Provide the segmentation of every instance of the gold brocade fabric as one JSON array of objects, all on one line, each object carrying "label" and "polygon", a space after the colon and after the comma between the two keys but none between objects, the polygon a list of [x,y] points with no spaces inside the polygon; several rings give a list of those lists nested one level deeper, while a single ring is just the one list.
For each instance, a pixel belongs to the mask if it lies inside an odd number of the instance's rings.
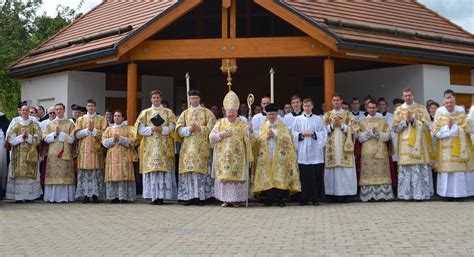
[{"label": "gold brocade fabric", "polygon": [[450,117],[455,125],[456,124],[458,128],[458,135],[453,137],[447,137],[442,139],[438,138],[437,141],[437,148],[435,167],[436,172],[460,172],[469,171],[473,169],[471,153],[472,155],[472,148],[471,139],[469,141],[471,129],[465,113],[459,112],[451,114],[441,114],[436,117],[433,124],[433,134],[436,135],[442,127],[448,125]]},{"label": "gold brocade fabric", "polygon": [[32,145],[25,141],[17,145],[12,147],[12,161],[11,159],[12,166],[13,178],[24,178],[35,179],[37,175],[38,162],[39,154],[38,152],[39,138],[41,135],[41,131],[39,127],[35,122],[31,122],[27,125],[23,126],[18,121],[13,127],[8,135],[7,140],[14,137],[19,136],[26,132],[33,137],[32,140]]},{"label": "gold brocade fabric", "polygon": [[[66,142],[60,142],[56,140],[48,146],[48,155],[45,179],[45,185],[64,184],[75,184],[75,174],[72,156],[72,153],[74,145],[69,144]],[[67,119],[62,120],[54,120],[49,123],[44,132],[43,138],[47,136],[47,135],[56,131],[56,127],[60,127],[61,131],[62,132],[68,135],[71,135],[74,129],[74,123]]]},{"label": "gold brocade fabric", "polygon": [[[407,106],[402,105],[395,110],[393,122],[393,130],[397,133],[398,137],[398,160],[398,165],[405,165],[428,164],[430,160],[430,152],[434,151],[430,148],[431,142],[429,142],[432,138],[428,136],[429,130],[430,118],[425,106],[415,103],[411,104],[413,105]],[[408,112],[411,112],[415,121],[413,127],[411,124],[401,131],[398,131],[398,127],[401,122],[406,122]]]},{"label": "gold brocade fabric", "polygon": [[171,162],[173,159],[175,154],[174,149],[174,140],[173,142],[174,131],[170,129],[169,134],[165,136],[160,132],[159,133],[155,132],[150,136],[142,136],[138,134],[140,124],[142,124],[146,127],[152,127],[154,126],[151,120],[158,112],[165,122],[164,122],[163,126],[171,127],[170,125],[174,126],[176,123],[176,118],[174,114],[170,109],[162,107],[157,108],[149,108],[142,111],[137,119],[134,128],[136,132],[136,137],[140,139],[140,173],[146,173],[159,171],[162,172],[171,172]]},{"label": "gold brocade fabric", "polygon": [[374,127],[378,128],[379,133],[379,138],[372,138],[362,143],[361,156],[361,166],[359,184],[360,186],[383,185],[391,184],[391,180],[388,150],[387,145],[383,138],[389,139],[390,135],[390,131],[387,123],[383,117],[379,118],[366,118],[360,121],[360,136],[363,136],[371,131]]},{"label": "gold brocade fabric", "polygon": [[210,137],[219,133],[226,131],[231,131],[232,136],[222,139],[221,141],[214,144],[214,148],[213,169],[214,169],[216,178],[222,181],[246,181],[246,172],[248,172],[248,164],[252,159],[251,149],[250,134],[246,123],[238,118],[235,122],[230,122],[225,118],[221,118],[216,124],[211,132]]},{"label": "gold brocade fabric", "polygon": [[73,134],[76,139],[76,133],[81,130],[88,128],[89,121],[94,119],[94,128],[98,131],[95,137],[91,134],[81,139],[77,140],[78,154],[77,159],[78,169],[95,169],[104,170],[104,154],[101,146],[101,142],[102,134],[105,130],[107,128],[108,124],[105,117],[99,115],[95,115],[91,117],[80,117],[77,119],[75,128]]},{"label": "gold brocade fabric", "polygon": [[105,166],[105,172],[104,176],[105,182],[130,181],[135,181],[133,163],[134,162],[138,161],[138,157],[133,145],[134,139],[136,134],[133,127],[129,126],[125,126],[116,128],[108,127],[103,134],[102,138],[104,143],[108,139],[113,139],[114,135],[117,134],[122,137],[125,137],[130,140],[130,144],[128,146],[124,146],[118,143],[112,147],[107,150]]},{"label": "gold brocade fabric", "polygon": [[207,172],[210,152],[209,134],[216,122],[214,114],[208,108],[197,108],[195,109],[189,108],[180,115],[177,124],[176,131],[183,127],[189,127],[194,124],[199,125],[201,130],[193,132],[191,135],[183,138],[180,150],[179,165],[179,174],[190,172],[194,172],[204,174]]},{"label": "gold brocade fabric", "polygon": [[[328,140],[326,145],[325,158],[325,167],[328,168],[344,167],[349,168],[354,166],[354,157],[353,148],[352,133],[357,133],[359,129],[359,126],[352,113],[348,111],[343,111],[337,112],[333,110],[325,113],[323,119],[324,124],[327,128],[327,126],[334,123],[336,119],[340,119],[341,123],[349,127],[346,134],[339,128],[334,128],[334,131],[328,134]],[[352,144],[352,147],[349,146]]]},{"label": "gold brocade fabric", "polygon": [[[273,125],[269,125],[267,121],[265,121],[257,136],[254,138],[252,148],[255,152],[255,163],[256,167],[252,190],[254,194],[274,188],[285,190],[289,190],[290,193],[300,192],[301,188],[296,152],[293,142],[293,138],[290,131],[282,121],[278,121]],[[268,132],[273,129],[277,129],[276,145],[274,151],[272,161],[270,158],[270,151],[267,136]]]}]

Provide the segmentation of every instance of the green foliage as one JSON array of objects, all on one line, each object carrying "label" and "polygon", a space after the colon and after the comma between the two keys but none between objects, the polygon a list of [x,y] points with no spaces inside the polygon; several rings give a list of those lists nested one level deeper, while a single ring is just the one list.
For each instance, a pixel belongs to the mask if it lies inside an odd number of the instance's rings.
[{"label": "green foliage", "polygon": [[20,99],[20,82],[9,76],[8,69],[14,62],[39,45],[82,14],[76,12],[82,6],[83,0],[76,9],[58,5],[56,11],[57,13],[55,17],[49,17],[45,13],[39,14],[37,13],[43,2],[42,0],[0,0],[0,102],[3,103],[4,111],[10,119],[17,115],[16,106]]}]

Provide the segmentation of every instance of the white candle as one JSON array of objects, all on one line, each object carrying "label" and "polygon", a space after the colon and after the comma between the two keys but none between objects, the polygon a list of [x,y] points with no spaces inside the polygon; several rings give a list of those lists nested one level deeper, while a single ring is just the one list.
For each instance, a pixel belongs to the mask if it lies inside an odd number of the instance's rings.
[{"label": "white candle", "polygon": [[189,97],[190,85],[190,77],[189,73],[186,73],[185,77],[186,79],[186,94],[188,108],[190,105]]},{"label": "white candle", "polygon": [[273,68],[271,68],[270,71],[270,102],[273,103],[274,103],[274,76],[275,72]]}]

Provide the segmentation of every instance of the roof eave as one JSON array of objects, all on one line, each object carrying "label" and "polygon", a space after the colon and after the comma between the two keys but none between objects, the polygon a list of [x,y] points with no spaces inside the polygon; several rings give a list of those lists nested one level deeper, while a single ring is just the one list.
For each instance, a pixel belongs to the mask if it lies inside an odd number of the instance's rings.
[{"label": "roof eave", "polygon": [[45,71],[57,68],[64,66],[92,60],[113,55],[117,52],[116,47],[110,47],[100,50],[96,51],[73,56],[66,57],[62,59],[58,59],[44,62],[22,67],[14,68],[9,70],[9,75],[13,77],[17,77],[28,76],[37,73],[45,72]]},{"label": "roof eave", "polygon": [[348,49],[353,50],[366,51],[374,53],[380,53],[398,55],[432,60],[439,61],[456,62],[466,64],[474,64],[474,56],[470,56],[457,54],[453,54],[441,52],[418,49],[385,45],[381,44],[359,42],[347,41],[342,41],[336,44],[340,49]]}]

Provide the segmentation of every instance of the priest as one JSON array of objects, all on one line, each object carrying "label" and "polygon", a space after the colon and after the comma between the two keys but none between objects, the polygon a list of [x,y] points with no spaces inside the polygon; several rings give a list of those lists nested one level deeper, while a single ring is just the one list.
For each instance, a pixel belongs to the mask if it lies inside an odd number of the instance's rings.
[{"label": "priest", "polygon": [[162,205],[165,199],[174,201],[177,197],[177,188],[175,175],[174,154],[175,154],[173,136],[175,129],[176,117],[172,111],[161,104],[162,98],[162,94],[160,90],[153,90],[150,94],[151,107],[142,111],[139,115],[135,124],[136,136],[141,139],[140,148],[140,172],[143,173],[143,198],[152,200],[151,205]]},{"label": "priest", "polygon": [[180,115],[176,126],[177,131],[182,140],[179,157],[179,170],[178,199],[184,201],[184,205],[189,205],[196,204],[202,206],[205,200],[214,196],[214,182],[208,168],[210,153],[209,134],[216,122],[214,114],[207,108],[201,107],[200,100],[200,91],[196,90],[190,90],[188,95],[191,106]]},{"label": "priest", "polygon": [[436,116],[433,125],[433,133],[437,139],[437,152],[436,156],[435,169],[438,173],[437,180],[437,194],[449,200],[463,201],[464,198],[474,195],[474,175],[472,161],[471,142],[470,137],[471,127],[464,111],[456,109],[455,97],[451,95],[445,97],[444,102],[444,108]]},{"label": "priest", "polygon": [[113,119],[114,121],[111,126],[106,129],[102,137],[102,143],[105,148],[107,148],[107,153],[105,161],[105,174],[104,179],[106,186],[106,199],[111,201],[113,203],[125,203],[133,201],[135,199],[136,189],[134,168],[132,163],[138,161],[138,157],[135,148],[134,142],[135,136],[135,132],[133,127],[129,126],[124,122],[125,118],[123,111],[117,110],[113,113]]},{"label": "priest", "polygon": [[428,165],[433,154],[431,144],[431,136],[429,132],[430,118],[425,106],[415,103],[412,89],[408,88],[403,90],[403,97],[405,101],[402,105],[395,110],[393,122],[393,129],[398,138],[398,181],[398,199],[422,201],[430,199],[432,190],[432,184],[430,181],[431,171]]},{"label": "priest", "polygon": [[264,122],[259,132],[254,138],[253,147],[255,150],[255,164],[256,168],[253,183],[253,194],[258,197],[260,195],[265,199],[265,206],[270,206],[276,202],[281,208],[285,206],[284,200],[288,195],[301,191],[300,181],[295,150],[292,136],[290,131],[282,120],[278,116],[278,106],[274,104],[270,104],[265,107],[267,118]]},{"label": "priest", "polygon": [[331,196],[334,202],[348,203],[348,196],[352,196],[357,194],[357,179],[354,158],[354,143],[352,139],[354,134],[358,132],[359,127],[352,113],[342,109],[342,97],[336,93],[332,98],[333,110],[326,112],[323,118],[324,123],[328,132],[328,141],[326,146],[325,159],[325,190],[327,195]]},{"label": "priest", "polygon": [[363,202],[370,201],[387,200],[391,200],[393,197],[392,185],[390,169],[389,150],[387,143],[390,139],[390,129],[383,115],[377,112],[377,102],[370,100],[367,106],[368,115],[363,118],[359,121],[360,131],[358,137],[358,141],[362,144],[361,153],[361,170],[359,182],[360,190],[360,197]]}]

